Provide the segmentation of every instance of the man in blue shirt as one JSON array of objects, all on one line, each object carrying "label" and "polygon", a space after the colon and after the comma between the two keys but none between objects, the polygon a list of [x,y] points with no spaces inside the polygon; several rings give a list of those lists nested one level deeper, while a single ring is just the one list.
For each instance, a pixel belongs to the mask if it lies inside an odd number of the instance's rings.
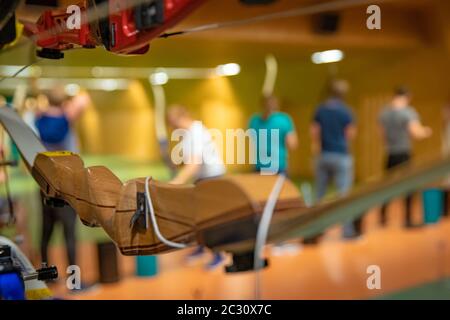
[{"label": "man in blue shirt", "polygon": [[255,167],[257,171],[265,173],[287,173],[288,163],[288,152],[297,149],[298,145],[298,139],[294,124],[290,116],[285,113],[279,111],[279,104],[278,99],[274,96],[263,97],[263,113],[252,116],[249,123],[249,128],[255,131],[256,165]]},{"label": "man in blue shirt", "polygon": [[[316,173],[317,195],[317,200],[321,200],[325,196],[329,183],[333,180],[340,196],[346,195],[352,187],[353,183],[353,159],[349,151],[349,141],[355,137],[356,133],[356,129],[353,116],[351,111],[344,101],[346,95],[349,89],[348,83],[343,80],[335,80],[330,84],[329,91],[329,98],[319,106],[315,113],[311,129],[313,154],[317,157]],[[359,220],[352,224],[346,224],[344,227],[344,237],[354,237],[355,233],[359,233],[360,225]]]}]

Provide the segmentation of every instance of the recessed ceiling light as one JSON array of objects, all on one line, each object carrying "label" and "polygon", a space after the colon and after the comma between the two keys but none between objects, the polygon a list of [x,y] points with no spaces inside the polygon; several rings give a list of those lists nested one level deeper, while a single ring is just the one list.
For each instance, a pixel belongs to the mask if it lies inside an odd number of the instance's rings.
[{"label": "recessed ceiling light", "polygon": [[228,63],[230,64],[219,65],[216,69],[216,74],[219,76],[234,76],[239,74],[241,70],[241,68],[239,64],[233,63]]},{"label": "recessed ceiling light", "polygon": [[313,63],[318,64],[333,63],[338,62],[343,60],[345,55],[343,51],[335,49],[336,50],[331,50],[319,52],[314,53],[311,58]]}]

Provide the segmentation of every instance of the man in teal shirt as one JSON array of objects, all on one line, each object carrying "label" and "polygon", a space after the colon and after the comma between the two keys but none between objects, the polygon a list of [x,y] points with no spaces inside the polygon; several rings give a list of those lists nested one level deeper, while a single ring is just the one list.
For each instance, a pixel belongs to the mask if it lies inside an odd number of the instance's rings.
[{"label": "man in teal shirt", "polygon": [[263,99],[263,113],[252,116],[249,124],[249,128],[255,131],[255,135],[256,141],[254,141],[256,154],[256,170],[260,172],[270,173],[274,174],[279,173],[287,173],[288,161],[288,152],[297,149],[298,145],[298,139],[294,124],[290,116],[285,113],[279,111],[279,104],[278,99],[274,96],[270,96]]}]

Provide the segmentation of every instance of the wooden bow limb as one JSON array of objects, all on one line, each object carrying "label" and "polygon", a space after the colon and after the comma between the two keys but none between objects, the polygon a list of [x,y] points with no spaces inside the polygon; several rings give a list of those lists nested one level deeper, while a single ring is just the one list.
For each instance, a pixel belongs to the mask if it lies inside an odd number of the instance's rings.
[{"label": "wooden bow limb", "polygon": [[[170,251],[175,249],[166,245],[156,237],[153,228],[146,223],[146,216],[148,203],[145,199],[145,178],[139,178],[122,183],[107,167],[98,166],[86,168],[81,158],[76,154],[69,152],[47,152],[30,127],[28,127],[14,110],[7,108],[0,108],[0,121],[17,146],[26,165],[50,204],[57,205],[71,205],[85,225],[93,227],[102,227],[125,255],[140,255],[153,254]],[[149,191],[159,229],[164,237],[173,242],[189,244],[196,242],[205,243],[204,231],[220,225],[246,218],[256,221],[262,212],[265,203],[276,180],[276,176],[263,176],[255,175],[230,176],[218,179],[206,180],[194,185],[173,185],[152,180],[149,181]],[[274,213],[302,207],[298,191],[292,183],[285,183]]]},{"label": "wooden bow limb", "polygon": [[[14,111],[8,108],[0,108],[0,121],[16,144],[24,160],[45,196],[56,204],[63,202],[73,207],[85,225],[102,227],[125,255],[138,255],[162,253],[174,250],[157,239],[151,227],[146,227],[138,215],[143,212],[141,199],[145,189],[145,178],[134,179],[123,183],[108,169],[101,166],[86,168],[78,155],[68,152],[46,152],[31,129],[24,124]],[[150,180],[149,189],[159,228],[165,238],[175,242],[189,244],[196,242],[217,250],[233,252],[245,252],[253,249],[258,221],[278,176],[264,176],[256,174],[243,174],[202,181],[195,185],[173,185]],[[371,183],[343,198],[310,208],[305,207],[295,186],[288,179],[284,182],[275,207],[268,240],[274,243],[292,238],[313,236],[338,223],[342,223],[363,215],[365,211],[390,199],[408,193],[446,176],[450,170],[450,158],[446,157],[424,165],[406,166],[377,182]]]},{"label": "wooden bow limb", "polygon": [[[99,166],[86,168],[78,155],[68,152],[47,152],[38,154],[32,168],[32,175],[47,198],[62,200],[71,206],[77,213],[84,224],[93,227],[102,227],[124,255],[146,255],[171,251],[175,249],[164,244],[156,237],[152,228],[146,228],[142,220],[133,219],[139,212],[139,195],[144,193],[146,179],[135,179],[122,183],[108,168]],[[189,244],[203,241],[196,236],[201,231],[217,225],[224,224],[246,217],[256,217],[260,215],[272,187],[276,180],[276,176],[263,176],[255,175],[234,176],[204,181],[196,185],[171,185],[150,179],[149,188],[159,227],[164,237],[174,242]],[[280,213],[288,209],[303,207],[297,189],[293,184],[288,183],[283,187],[278,205],[275,211]]]}]

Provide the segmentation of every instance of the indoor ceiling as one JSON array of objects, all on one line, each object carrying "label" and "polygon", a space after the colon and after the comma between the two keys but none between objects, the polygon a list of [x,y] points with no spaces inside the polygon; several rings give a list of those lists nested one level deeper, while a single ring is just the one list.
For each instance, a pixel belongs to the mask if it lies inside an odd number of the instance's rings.
[{"label": "indoor ceiling", "polygon": [[[320,47],[334,45],[357,47],[382,47],[399,48],[416,47],[422,45],[429,37],[425,34],[430,31],[427,25],[430,21],[435,20],[433,16],[442,0],[385,0],[381,1],[383,29],[377,33],[366,29],[366,6],[362,5],[352,7],[340,11],[340,26],[336,33],[325,36],[316,33],[313,29],[314,18],[310,16],[305,16],[261,22],[217,30],[182,36],[191,39],[195,38],[213,41],[230,41],[252,43],[283,44]],[[237,0],[209,0],[174,29],[181,29],[211,23],[248,18],[321,3],[331,3],[334,1],[304,0],[277,0],[271,5],[245,5]],[[19,18],[30,21],[36,20],[43,9],[37,6],[23,6],[19,12]],[[63,6],[75,2],[72,0],[59,0],[60,5]],[[367,41],[369,36],[371,41]]]},{"label": "indoor ceiling", "polygon": [[[77,50],[66,54],[65,64],[74,65],[131,65],[154,66],[158,65],[175,66],[211,66],[231,60],[253,61],[255,57],[262,57],[269,51],[289,59],[308,58],[314,50],[338,48],[343,48],[347,52],[361,57],[376,56],[389,58],[399,52],[409,52],[413,49],[430,47],[439,40],[431,35],[437,27],[432,24],[440,19],[434,17],[444,1],[437,0],[391,0],[382,4],[382,30],[372,32],[366,28],[366,7],[361,6],[340,11],[341,19],[340,28],[336,33],[328,35],[314,33],[312,17],[300,17],[260,23],[152,41],[150,52],[146,56],[129,58],[119,57],[107,52],[103,49],[91,50]],[[237,0],[210,0],[175,28],[181,29],[213,22],[241,19],[329,1],[295,0],[278,0],[275,4],[262,6],[244,6]],[[21,64],[29,60],[33,55],[34,49],[27,47],[0,56],[0,64]],[[22,13],[32,13],[28,6]],[[74,1],[63,0],[70,4]],[[46,61],[41,63],[54,64]]]}]

